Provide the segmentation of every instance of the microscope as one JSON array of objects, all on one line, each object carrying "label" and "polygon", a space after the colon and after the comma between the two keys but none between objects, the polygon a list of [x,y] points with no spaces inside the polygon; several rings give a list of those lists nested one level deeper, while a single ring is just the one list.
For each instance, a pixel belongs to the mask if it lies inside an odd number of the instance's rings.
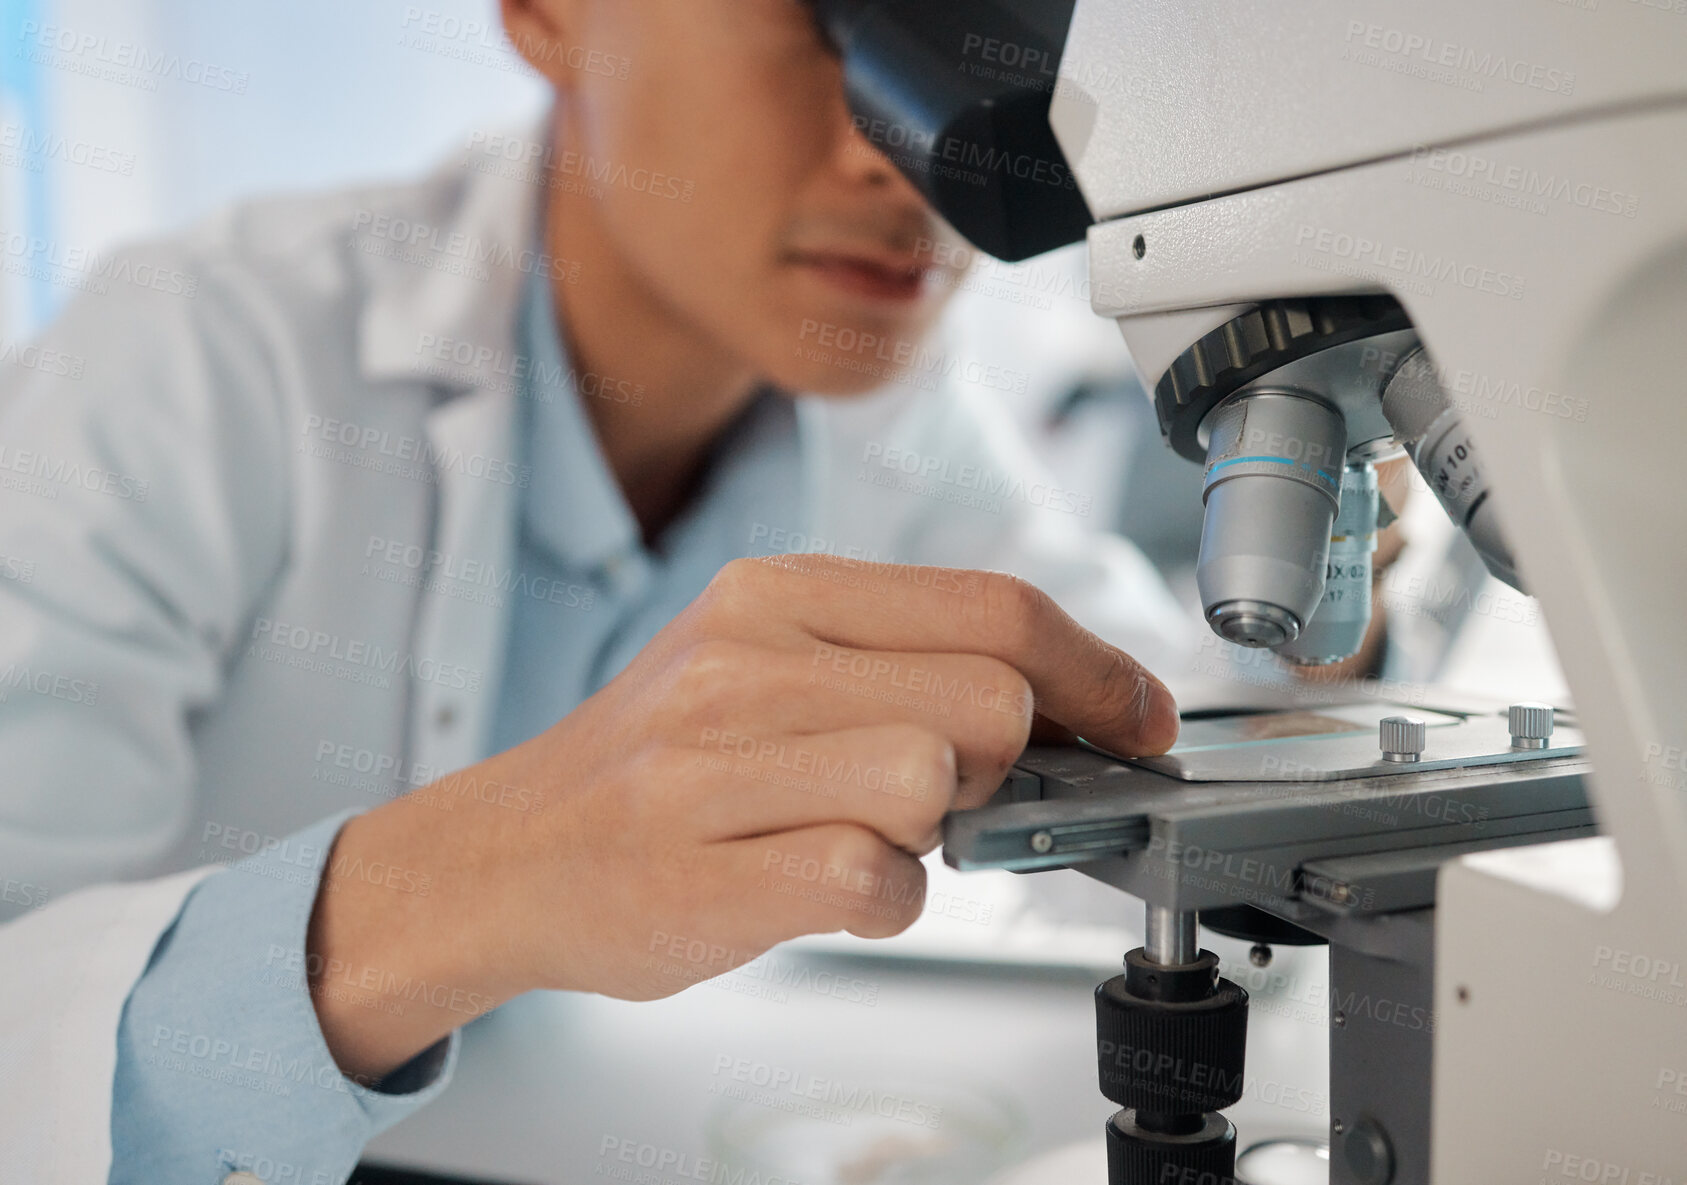
[{"label": "microscope", "polygon": [[1463,1185],[1571,1181],[1659,1185],[1687,1180],[1687,1111],[1668,1096],[1687,1075],[1687,628],[1682,616],[1687,512],[1677,452],[1687,435],[1687,4],[1680,0],[1304,0],[811,0],[842,60],[856,125],[982,251],[1014,261],[1087,237],[1094,312],[1114,319],[1152,394],[1165,444],[1205,471],[1198,581],[1204,617],[1218,637],[1307,666],[1354,653],[1369,623],[1379,461],[1405,454],[1494,576],[1540,600],[1576,704],[1393,703],[1375,695],[1288,711],[1200,713],[1166,756],[1125,760],[1087,745],[1030,749],[990,804],[946,821],[944,857],[958,868],[1074,869],[1144,901],[1147,940],[1096,993],[1100,1090],[1121,1108],[1105,1127],[1112,1185],[1239,1183],[1236,1130],[1222,1112],[1241,1098],[1248,998],[1200,944],[1200,927],[1261,943],[1328,943],[1331,966],[1329,1180],[1337,1185]]}]

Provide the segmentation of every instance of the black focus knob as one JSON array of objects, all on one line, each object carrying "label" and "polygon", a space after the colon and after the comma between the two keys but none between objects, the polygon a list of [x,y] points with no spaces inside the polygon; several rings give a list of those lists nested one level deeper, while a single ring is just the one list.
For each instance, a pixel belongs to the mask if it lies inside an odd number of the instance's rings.
[{"label": "black focus knob", "polygon": [[1241,986],[1217,976],[1218,957],[1205,950],[1191,963],[1170,968],[1149,962],[1140,948],[1126,955],[1126,974],[1108,980],[1096,989],[1098,1059],[1101,1093],[1119,1105],[1153,1115],[1197,1116],[1233,1105],[1243,1096],[1248,998]]},{"label": "black focus knob", "polygon": [[1235,1185],[1236,1129],[1222,1115],[1210,1114],[1203,1116],[1197,1129],[1178,1136],[1142,1128],[1136,1113],[1125,1109],[1114,1116],[1105,1127],[1110,1184],[1115,1185]]}]

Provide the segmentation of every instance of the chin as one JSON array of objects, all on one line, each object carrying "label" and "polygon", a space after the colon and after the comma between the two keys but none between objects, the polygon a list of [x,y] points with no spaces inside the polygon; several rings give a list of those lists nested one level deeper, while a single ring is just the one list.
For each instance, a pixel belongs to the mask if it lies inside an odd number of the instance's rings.
[{"label": "chin", "polygon": [[794,365],[788,364],[767,368],[764,373],[771,384],[789,393],[839,398],[861,396],[884,387],[899,376],[894,369],[865,368],[858,370],[836,364],[807,363]]},{"label": "chin", "polygon": [[840,317],[837,309],[818,311],[782,328],[775,339],[783,343],[765,371],[771,381],[786,389],[828,396],[858,396],[897,381],[918,368],[925,351],[936,348],[927,342],[933,318],[929,316],[907,317]]}]

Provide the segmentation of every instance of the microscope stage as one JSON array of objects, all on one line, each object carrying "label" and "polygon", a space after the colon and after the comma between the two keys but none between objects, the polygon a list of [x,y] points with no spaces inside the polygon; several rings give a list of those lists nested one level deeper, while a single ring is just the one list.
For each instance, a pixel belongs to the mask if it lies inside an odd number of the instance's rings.
[{"label": "microscope stage", "polygon": [[[1596,834],[1586,792],[1581,734],[1560,723],[1547,748],[1513,749],[1506,715],[1369,702],[1283,711],[1203,714],[1187,720],[1177,747],[1162,757],[1126,760],[1083,746],[1029,748],[992,801],[976,810],[952,813],[945,822],[945,861],[960,869],[1004,868],[1021,872],[1070,866],[1156,905],[1187,910],[1249,905],[1321,933],[1335,919],[1428,907],[1434,900],[1434,874],[1442,861],[1471,851]],[[1384,761],[1377,741],[1380,720],[1405,714],[1426,724],[1422,761]]]}]

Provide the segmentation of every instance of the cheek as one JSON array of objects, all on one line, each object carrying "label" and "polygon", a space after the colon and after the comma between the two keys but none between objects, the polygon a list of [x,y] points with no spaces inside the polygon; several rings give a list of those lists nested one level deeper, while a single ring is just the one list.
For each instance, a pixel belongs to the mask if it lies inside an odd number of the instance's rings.
[{"label": "cheek", "polygon": [[575,133],[600,167],[642,169],[671,180],[688,199],[643,192],[619,185],[601,186],[600,217],[618,252],[662,301],[754,366],[765,379],[791,389],[837,394],[870,389],[896,376],[895,365],[817,349],[805,326],[818,321],[891,342],[919,337],[935,317],[937,301],[873,316],[817,293],[811,280],[780,262],[791,225],[806,208],[836,208],[833,174],[849,119],[836,70],[799,57],[692,43],[684,49],[661,49],[662,61],[640,52],[634,77],[581,88]]},{"label": "cheek", "polygon": [[658,90],[607,97],[587,121],[594,156],[612,166],[644,170],[665,180],[659,191],[637,192],[625,186],[604,187],[601,210],[622,252],[676,305],[721,330],[725,314],[777,299],[778,261],[785,234],[814,175],[826,166],[835,128],[802,115],[803,105],[780,99],[778,88],[749,77],[728,88],[715,76],[691,94],[671,79]]}]

